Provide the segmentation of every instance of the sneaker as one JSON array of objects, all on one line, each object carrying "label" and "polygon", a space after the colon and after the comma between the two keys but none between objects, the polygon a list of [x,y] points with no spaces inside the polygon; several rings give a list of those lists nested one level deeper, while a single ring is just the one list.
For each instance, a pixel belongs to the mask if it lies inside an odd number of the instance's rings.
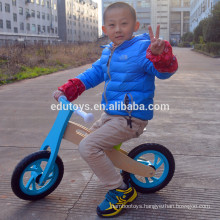
[{"label": "sneaker", "polygon": [[121,189],[117,189],[111,190],[106,194],[105,199],[97,208],[97,212],[98,216],[103,217],[112,217],[117,215],[121,212],[125,205],[131,203],[137,197],[137,193],[135,189],[135,188],[130,185],[129,185],[128,189],[125,190]]}]

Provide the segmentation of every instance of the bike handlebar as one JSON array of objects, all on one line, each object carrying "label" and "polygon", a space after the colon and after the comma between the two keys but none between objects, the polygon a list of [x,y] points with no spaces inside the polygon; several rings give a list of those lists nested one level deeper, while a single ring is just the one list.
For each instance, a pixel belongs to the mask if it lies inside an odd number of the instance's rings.
[{"label": "bike handlebar", "polygon": [[66,96],[63,95],[59,96],[58,101],[59,102],[61,102],[61,99],[63,99],[67,100]]},{"label": "bike handlebar", "polygon": [[77,109],[73,112],[76,114],[80,116],[84,119],[85,123],[93,122],[94,120],[94,115],[91,113],[86,113],[86,112],[79,110],[81,109]]},{"label": "bike handlebar", "polygon": [[[74,113],[80,116],[84,119],[85,123],[93,122],[94,120],[94,115],[91,113],[87,113],[81,110],[79,109],[81,108],[74,108]],[[60,96],[58,99],[58,102],[61,102],[61,99],[67,100],[66,96],[62,96],[64,95]]]}]

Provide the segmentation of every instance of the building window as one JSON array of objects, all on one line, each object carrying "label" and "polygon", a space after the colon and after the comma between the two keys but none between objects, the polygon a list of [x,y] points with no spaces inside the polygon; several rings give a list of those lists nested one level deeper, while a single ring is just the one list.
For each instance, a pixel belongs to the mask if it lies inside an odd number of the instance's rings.
[{"label": "building window", "polygon": [[183,18],[184,22],[189,22],[190,18],[190,12],[183,12]]},{"label": "building window", "polygon": [[181,29],[181,24],[179,23],[172,23],[171,26],[171,33],[176,32],[180,33]]},{"label": "building window", "polygon": [[12,5],[15,6],[16,6],[16,0],[12,0]]},{"label": "building window", "polygon": [[34,17],[35,17],[35,11],[33,9],[31,12],[31,16]]},{"label": "building window", "polygon": [[0,1],[0,11],[2,11],[2,3]]},{"label": "building window", "polygon": [[180,22],[181,20],[181,12],[172,12],[171,15],[171,22],[174,22],[172,21],[177,22],[177,21]]},{"label": "building window", "polygon": [[183,31],[184,33],[189,32],[189,23],[184,23],[183,26]]},{"label": "building window", "polygon": [[40,13],[41,12],[37,11],[37,18],[41,19],[40,18]]},{"label": "building window", "polygon": [[46,13],[42,12],[42,19],[45,20],[45,14]]},{"label": "building window", "polygon": [[6,12],[10,13],[10,4],[5,3],[5,12]]},{"label": "building window", "polygon": [[42,28],[42,32],[45,33],[46,31],[46,29],[44,25]]},{"label": "building window", "polygon": [[50,8],[50,4],[48,0],[47,3],[47,8]]},{"label": "building window", "polygon": [[38,25],[38,34],[41,33],[41,27],[42,26]]},{"label": "building window", "polygon": [[45,1],[43,0],[41,0],[41,5],[44,6],[45,6]]},{"label": "building window", "polygon": [[6,27],[7,29],[11,29],[11,21],[7,20],[6,21]]},{"label": "building window", "polygon": [[3,28],[3,21],[4,20],[0,19],[0,28]]},{"label": "building window", "polygon": [[18,28],[16,27],[14,27],[14,33],[18,33]]},{"label": "building window", "polygon": [[140,8],[146,8],[150,7],[150,0],[142,0],[140,1],[141,0],[137,1],[137,7]]},{"label": "building window", "polygon": [[47,26],[47,32],[50,33],[50,26]]},{"label": "building window", "polygon": [[26,9],[26,18],[27,20],[30,16],[29,9]]},{"label": "building window", "polygon": [[190,0],[184,0],[183,2],[183,6],[186,7],[190,7]]},{"label": "building window", "polygon": [[13,13],[13,21],[16,22],[17,22],[17,14],[15,13]]},{"label": "building window", "polygon": [[36,33],[36,25],[34,24],[32,24],[32,32]]},{"label": "building window", "polygon": [[181,7],[181,0],[171,0],[171,6],[174,7]]},{"label": "building window", "polygon": [[39,6],[40,2],[39,0],[38,0],[36,0],[36,4],[38,4]]},{"label": "building window", "polygon": [[50,16],[51,15],[47,14],[47,20],[50,20]]},{"label": "building window", "polygon": [[26,25],[26,30],[29,31],[30,31],[30,24],[28,22]]},{"label": "building window", "polygon": [[24,29],[24,23],[22,21],[20,24],[20,30],[23,31]]},{"label": "building window", "polygon": [[19,7],[19,14],[22,15],[23,15],[23,8],[21,7]]}]

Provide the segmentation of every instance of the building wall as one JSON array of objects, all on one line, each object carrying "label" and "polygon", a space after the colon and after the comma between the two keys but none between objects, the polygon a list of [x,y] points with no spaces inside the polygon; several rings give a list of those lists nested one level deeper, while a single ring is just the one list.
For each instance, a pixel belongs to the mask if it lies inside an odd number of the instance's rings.
[{"label": "building wall", "polygon": [[57,0],[57,5],[58,5],[57,9],[58,19],[58,33],[60,40],[61,40],[65,42],[67,41],[67,35],[66,28],[67,30],[66,17],[66,6],[63,2],[65,1],[61,0]]},{"label": "building wall", "polygon": [[190,18],[190,0],[170,0],[170,40],[171,40],[178,43],[180,41],[181,37],[184,33],[189,32]]},{"label": "building wall", "polygon": [[59,31],[59,35],[62,41],[65,42],[87,42],[96,41],[98,38],[98,4],[90,0],[58,0],[58,9],[59,27],[58,25]]},{"label": "building wall", "polygon": [[190,19],[190,31],[192,31],[198,26],[199,22],[210,15],[214,5],[218,2],[220,1],[220,0],[191,0],[191,5],[190,10],[191,14]]},{"label": "building wall", "polygon": [[58,40],[58,29],[57,6],[57,0],[23,0],[25,1],[17,0],[0,0],[0,45],[1,45],[15,41],[38,42],[38,41],[45,42],[53,42]]},{"label": "building wall", "polygon": [[169,20],[170,15],[169,4],[169,0],[162,0],[158,1],[152,0],[152,10],[151,23],[154,33],[156,33],[156,30],[157,24],[160,24],[160,38],[164,39],[169,41],[169,24],[170,18]]}]

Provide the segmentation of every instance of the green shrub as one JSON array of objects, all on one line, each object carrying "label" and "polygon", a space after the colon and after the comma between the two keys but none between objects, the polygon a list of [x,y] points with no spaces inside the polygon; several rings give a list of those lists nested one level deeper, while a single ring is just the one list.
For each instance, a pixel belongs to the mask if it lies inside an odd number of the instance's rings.
[{"label": "green shrub", "polygon": [[209,42],[206,44],[196,44],[195,43],[194,48],[197,50],[205,52],[215,56],[220,56],[220,42]]},{"label": "green shrub", "polygon": [[178,47],[191,47],[191,46],[190,42],[182,42],[178,44]]},{"label": "green shrub", "polygon": [[182,35],[184,36],[181,37],[181,41],[184,42],[192,42],[193,40],[193,33],[192,32],[188,32]]},{"label": "green shrub", "polygon": [[220,55],[220,42],[208,42],[207,45],[207,52],[212,53],[215,55]]},{"label": "green shrub", "polygon": [[203,41],[208,42],[220,42],[220,2],[219,2],[214,5],[211,15],[208,17],[200,21],[198,25],[194,30],[193,37],[193,41],[196,43],[203,43],[200,39],[201,35],[203,37]]}]

